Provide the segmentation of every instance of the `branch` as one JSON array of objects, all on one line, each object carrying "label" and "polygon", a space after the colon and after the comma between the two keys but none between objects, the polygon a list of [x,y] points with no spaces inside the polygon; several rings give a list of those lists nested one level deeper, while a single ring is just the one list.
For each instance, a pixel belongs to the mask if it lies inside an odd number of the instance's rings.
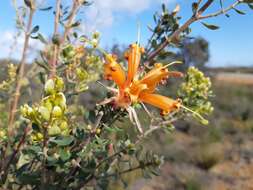
[{"label": "branch", "polygon": [[205,10],[215,1],[213,0],[208,0],[198,11],[198,15],[200,15],[205,12]]},{"label": "branch", "polygon": [[[51,69],[50,74],[50,78],[53,78],[54,77],[56,73],[56,69],[57,61],[59,53],[59,45],[55,44],[54,47],[53,56],[51,61],[50,62]],[[61,8],[60,9],[61,1],[62,0],[57,0],[56,3],[56,8],[54,24],[54,30],[53,37],[56,37],[58,33],[59,20],[60,16],[60,12]]]},{"label": "branch", "polygon": [[157,125],[151,126],[150,127],[142,136],[139,136],[139,137],[134,144],[135,144],[135,146],[141,143],[142,141],[143,140],[150,134],[157,130],[162,129],[164,125],[167,125],[172,123],[178,120],[180,118],[176,117],[169,120],[166,120],[158,123]]},{"label": "branch", "polygon": [[199,16],[199,19],[204,19],[218,16],[226,13],[237,6],[237,5],[241,3],[241,0],[237,0],[237,1],[225,9],[223,9],[214,13],[202,16]]},{"label": "branch", "polygon": [[118,173],[109,174],[104,176],[97,176],[97,177],[95,176],[96,179],[101,179],[111,177],[119,175],[118,176],[131,172],[132,172],[136,170],[142,169],[146,167],[148,167],[154,165],[154,163],[150,162],[147,163],[146,162],[144,166],[141,164],[135,167],[124,170]]},{"label": "branch", "polygon": [[119,155],[123,152],[125,151],[125,149],[121,149],[121,150],[104,159],[96,166],[96,169],[98,169],[101,165],[107,161],[108,161]]},{"label": "branch", "polygon": [[71,26],[73,23],[74,19],[79,7],[79,3],[78,0],[73,0],[73,4],[72,8],[70,12],[69,18],[66,25],[65,26],[64,25],[65,29],[62,40],[61,44],[62,43],[64,43],[70,31],[71,27]]},{"label": "branch", "polygon": [[170,36],[167,38],[165,39],[167,40],[162,43],[161,43],[159,47],[150,53],[147,58],[148,60],[149,61],[153,59],[168,45],[173,39],[177,39],[180,34],[185,30],[187,29],[189,25],[190,25],[197,20],[196,17],[192,17],[189,19],[178,29]]},{"label": "branch", "polygon": [[47,182],[47,174],[46,163],[47,151],[48,137],[47,128],[43,128],[43,158],[41,168],[42,166],[41,182],[41,190],[44,190]]},{"label": "branch", "polygon": [[13,128],[15,116],[20,95],[20,91],[22,86],[22,80],[24,76],[24,73],[25,63],[27,55],[27,51],[29,46],[30,32],[32,27],[32,23],[33,17],[35,10],[32,8],[30,8],[29,11],[29,15],[27,27],[25,33],[25,37],[22,55],[22,59],[21,57],[19,72],[17,76],[17,82],[13,101],[11,103],[9,116],[8,129],[8,135],[10,138],[13,132]]},{"label": "branch", "polygon": [[[164,42],[160,44],[160,46],[148,55],[147,60],[149,61],[155,58],[169,43],[175,39],[177,39],[181,33],[187,29],[192,23],[198,20],[199,20],[199,15],[200,15],[215,1],[213,0],[209,0],[198,10],[196,15],[194,15],[189,19],[179,28],[173,33],[168,37],[167,38]],[[201,3],[201,1],[198,2]]]},{"label": "branch", "polygon": [[31,127],[31,125],[30,125],[25,129],[24,133],[19,141],[19,142],[16,149],[14,149],[12,155],[11,154],[10,158],[5,166],[3,170],[3,176],[1,180],[1,183],[4,183],[8,175],[8,171],[11,164],[15,158],[18,152],[20,151],[21,147],[25,142],[26,137]]}]

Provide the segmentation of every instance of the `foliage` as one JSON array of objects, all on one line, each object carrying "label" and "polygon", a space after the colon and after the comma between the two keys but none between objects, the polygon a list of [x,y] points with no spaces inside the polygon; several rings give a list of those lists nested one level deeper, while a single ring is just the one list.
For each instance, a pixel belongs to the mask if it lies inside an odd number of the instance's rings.
[{"label": "foliage", "polygon": [[[17,21],[17,29],[25,34],[25,40],[21,60],[18,66],[9,64],[8,76],[0,85],[1,89],[7,90],[7,101],[0,104],[1,111],[7,105],[11,109],[1,114],[0,145],[0,184],[3,189],[107,189],[111,179],[118,179],[123,181],[122,175],[139,169],[145,178],[159,174],[159,169],[163,163],[163,156],[159,156],[142,146],[143,140],[157,130],[163,130],[171,132],[175,121],[191,116],[195,117],[205,124],[209,123],[200,114],[208,115],[213,109],[209,101],[211,84],[209,79],[205,77],[203,73],[194,68],[189,68],[184,81],[178,92],[179,97],[175,100],[158,94],[156,87],[166,82],[168,78],[173,76],[182,77],[182,73],[170,70],[170,66],[182,62],[174,61],[175,57],[168,48],[179,47],[182,41],[190,32],[189,25],[196,21],[214,16],[202,15],[213,2],[209,0],[205,2],[199,1],[193,3],[193,16],[185,23],[180,26],[179,5],[172,11],[167,10],[164,4],[162,8],[162,13],[154,16],[155,26],[152,30],[153,33],[145,49],[140,46],[139,42],[133,43],[125,54],[127,69],[120,63],[114,55],[108,53],[99,46],[100,36],[98,32],[93,32],[91,36],[82,34],[78,30],[81,24],[81,20],[77,20],[79,11],[86,6],[92,6],[89,2],[82,0],[73,0],[70,7],[62,4],[61,0],[56,1],[54,13],[55,17],[54,32],[50,38],[43,36],[38,25],[33,26],[33,18],[36,11],[51,11],[52,7],[43,7],[36,0],[24,0],[24,4],[20,7],[16,7]],[[100,96],[107,93],[104,100],[96,105],[93,110],[88,110],[85,105],[80,105],[79,97],[84,93],[89,93],[91,84],[96,85],[101,85],[104,89]],[[26,69],[26,58],[30,38],[38,40],[45,45],[30,69]],[[20,106],[21,95],[26,92],[33,94],[42,92],[39,97],[30,97]],[[131,120],[131,134],[127,133],[125,128],[119,126],[125,120]],[[106,86],[104,82],[98,81],[103,73],[105,79],[114,81],[117,86]],[[252,2],[247,1],[236,1],[235,5],[215,15],[226,13],[240,3],[247,3],[250,7]],[[144,103],[160,108],[162,115],[158,115],[156,110],[147,108]],[[139,120],[138,115],[145,112],[148,116],[148,121]],[[33,81],[39,88],[31,93]],[[166,59],[166,64],[154,62]],[[208,28],[215,29],[209,25],[204,24]],[[39,87],[43,85],[44,90]]]}]

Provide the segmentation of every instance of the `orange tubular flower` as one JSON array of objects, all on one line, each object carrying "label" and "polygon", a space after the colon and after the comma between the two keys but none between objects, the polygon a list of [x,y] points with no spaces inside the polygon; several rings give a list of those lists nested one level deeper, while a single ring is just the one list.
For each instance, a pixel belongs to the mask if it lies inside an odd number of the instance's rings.
[{"label": "orange tubular flower", "polygon": [[111,54],[106,55],[106,62],[104,68],[104,75],[106,80],[113,80],[117,84],[118,88],[118,92],[117,96],[113,99],[118,107],[128,108],[132,103],[141,102],[149,104],[159,108],[162,110],[162,115],[168,114],[172,111],[179,109],[181,102],[178,100],[174,100],[164,96],[158,94],[154,94],[155,89],[157,85],[171,76],[182,76],[182,73],[178,72],[172,72],[167,69],[168,65],[164,66],[159,63],[155,64],[155,67],[145,75],[142,79],[138,80],[137,77],[138,68],[141,60],[141,55],[145,50],[137,44],[132,44],[129,49],[126,53],[125,56],[128,62],[128,69],[127,78],[124,70],[121,65],[117,63],[115,58]]}]

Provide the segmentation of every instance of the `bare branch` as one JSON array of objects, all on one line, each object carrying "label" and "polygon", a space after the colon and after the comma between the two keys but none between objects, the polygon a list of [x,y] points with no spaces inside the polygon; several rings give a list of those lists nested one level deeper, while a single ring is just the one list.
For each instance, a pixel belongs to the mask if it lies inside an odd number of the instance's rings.
[{"label": "bare branch", "polygon": [[75,18],[77,12],[79,8],[79,4],[78,0],[73,0],[73,4],[72,8],[70,12],[69,18],[65,26],[65,30],[63,36],[62,42],[63,44],[66,39],[71,29],[71,25],[72,25]]},{"label": "bare branch", "polygon": [[22,86],[22,80],[24,76],[25,63],[26,61],[27,55],[27,51],[29,46],[30,32],[32,28],[32,23],[33,17],[35,10],[32,8],[30,8],[29,11],[29,15],[28,22],[25,33],[25,37],[23,49],[22,56],[19,67],[19,72],[17,76],[17,80],[15,92],[13,99],[12,103],[11,101],[9,116],[8,129],[8,131],[9,136],[10,138],[13,132],[13,128],[15,116],[20,95],[20,91]]},{"label": "bare branch", "polygon": [[208,7],[215,1],[213,0],[208,0],[198,11],[198,15],[200,15],[205,12]]},{"label": "bare branch", "polygon": [[208,14],[209,15],[199,16],[199,19],[204,19],[218,16],[226,13],[237,6],[239,3],[240,5],[241,0],[237,0],[237,1],[228,7],[224,9],[221,9],[221,10],[214,13]]},{"label": "bare branch", "polygon": [[[59,51],[59,45],[55,44],[54,47],[52,60],[50,60],[50,63],[49,63],[51,67],[50,76],[50,78],[53,78],[55,76],[56,72],[56,68],[57,62]],[[54,31],[53,36],[56,37],[58,33],[58,27],[59,23],[60,11],[61,0],[57,0],[56,3],[56,8],[54,24]]]}]

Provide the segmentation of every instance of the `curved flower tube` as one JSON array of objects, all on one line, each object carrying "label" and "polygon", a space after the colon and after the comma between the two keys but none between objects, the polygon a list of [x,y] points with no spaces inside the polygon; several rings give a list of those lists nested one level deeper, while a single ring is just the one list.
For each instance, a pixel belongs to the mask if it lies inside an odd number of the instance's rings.
[{"label": "curved flower tube", "polygon": [[125,72],[122,67],[121,65],[116,62],[116,58],[112,55],[111,54],[107,54],[106,57],[106,62],[104,66],[104,78],[107,80],[112,80],[121,88],[123,88],[126,79]]},{"label": "curved flower tube", "polygon": [[146,93],[145,92],[140,94],[139,99],[142,102],[147,103],[156,107],[160,108],[162,111],[161,110],[161,115],[166,115],[172,111],[179,109],[181,105],[181,100],[174,100],[170,98],[158,94],[154,94]]}]

